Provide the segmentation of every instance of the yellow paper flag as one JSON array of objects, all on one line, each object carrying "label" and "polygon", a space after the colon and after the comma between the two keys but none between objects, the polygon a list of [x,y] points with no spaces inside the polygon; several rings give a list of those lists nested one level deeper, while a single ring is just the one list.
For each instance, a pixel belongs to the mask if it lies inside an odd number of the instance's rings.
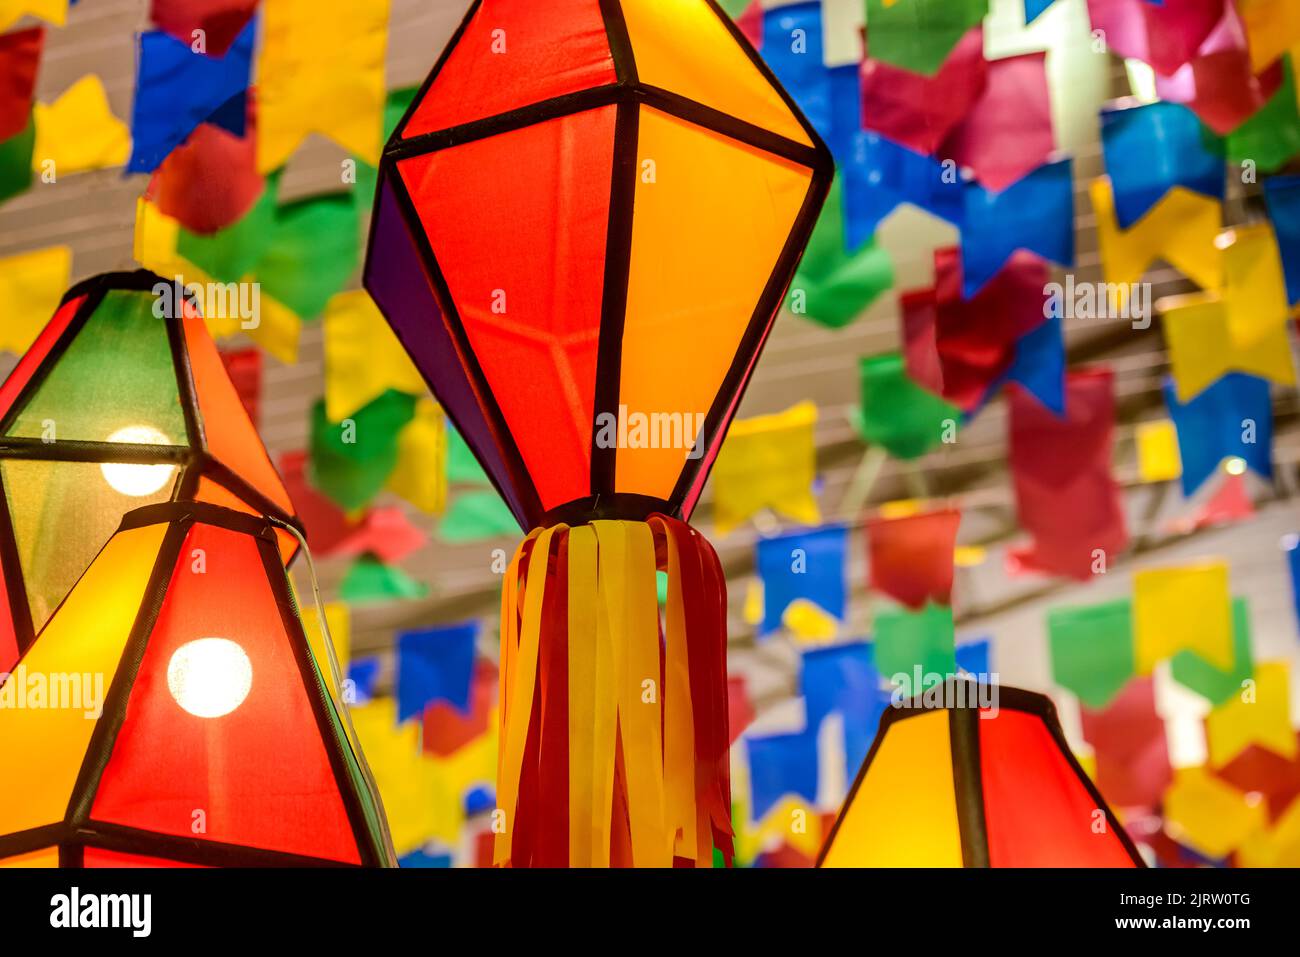
[{"label": "yellow paper flag", "polygon": [[1276,325],[1253,345],[1242,348],[1233,333],[1228,310],[1220,298],[1200,294],[1163,298],[1158,305],[1161,316],[1177,395],[1180,402],[1187,402],[1227,373],[1241,372],[1268,379],[1283,385],[1295,385],[1296,377],[1285,324]]},{"label": "yellow paper flag", "polygon": [[0,31],[6,30],[23,16],[29,14],[59,27],[66,25],[69,0],[0,0]]},{"label": "yellow paper flag", "polygon": [[1203,288],[1214,289],[1222,285],[1222,265],[1220,252],[1215,243],[1221,228],[1222,213],[1219,201],[1180,187],[1174,187],[1128,230],[1121,230],[1116,219],[1111,183],[1108,177],[1099,177],[1089,185],[1095,215],[1100,257],[1106,282],[1127,285],[1137,282],[1155,260],[1163,258]]},{"label": "yellow paper flag", "polygon": [[0,260],[0,301],[6,311],[0,325],[0,352],[24,353],[51,318],[69,284],[72,259],[71,249],[66,246],[56,246],[18,254]]},{"label": "yellow paper flag", "polygon": [[1174,782],[1166,792],[1164,799],[1164,814],[1169,836],[1211,858],[1223,859],[1267,827],[1267,808],[1260,795],[1248,796],[1212,775],[1203,767],[1176,770]]},{"label": "yellow paper flag", "polygon": [[1170,419],[1139,423],[1136,432],[1139,474],[1142,481],[1146,483],[1169,481],[1177,479],[1183,474],[1176,428]]},{"label": "yellow paper flag", "polygon": [[838,620],[815,603],[806,599],[801,598],[793,600],[787,607],[782,616],[782,623],[794,636],[797,641],[808,644],[817,644],[833,641],[838,634],[839,626]]},{"label": "yellow paper flag", "polygon": [[742,611],[742,617],[746,624],[757,625],[762,622],[764,615],[764,587],[761,579],[752,579],[747,583]]},{"label": "yellow paper flag", "polygon": [[322,319],[325,357],[325,395],[327,416],[331,422],[341,422],[390,389],[423,396],[427,391],[425,383],[404,349],[367,292],[357,290],[337,294],[329,300]]},{"label": "yellow paper flag", "polygon": [[447,497],[447,436],[444,412],[432,399],[424,398],[417,403],[414,418],[404,428],[399,439],[399,451],[398,462],[387,482],[387,488],[427,514],[441,514],[445,509]]},{"label": "yellow paper flag", "polygon": [[1133,616],[1137,674],[1150,675],[1156,664],[1185,649],[1199,653],[1209,664],[1229,672],[1235,663],[1228,566],[1219,560],[1202,563],[1172,568],[1149,569],[1137,572],[1134,577]]},{"label": "yellow paper flag", "polygon": [[824,836],[821,815],[815,808],[799,798],[786,797],[776,804],[758,825],[756,836],[759,849],[774,849],[784,843],[809,858],[816,859]]},{"label": "yellow paper flag", "polygon": [[1258,74],[1273,63],[1290,48],[1300,44],[1300,6],[1292,0],[1237,0],[1237,8],[1246,30],[1252,65],[1252,72]]},{"label": "yellow paper flag", "polygon": [[74,83],[52,104],[37,103],[34,107],[36,137],[32,157],[32,168],[39,173],[46,170],[45,164],[52,161],[54,175],[125,165],[130,154],[131,140],[128,126],[112,114],[101,79],[89,73]]},{"label": "yellow paper flag", "polygon": [[1288,809],[1277,821],[1271,829],[1258,831],[1240,845],[1237,854],[1237,866],[1249,868],[1262,867],[1300,867],[1300,800],[1293,800]]},{"label": "yellow paper flag", "polygon": [[817,418],[815,403],[804,401],[783,412],[734,422],[719,454],[712,473],[714,496],[714,520],[718,534],[725,534],[764,509],[769,508],[792,521],[811,526],[820,523],[820,513],[813,490],[816,462],[814,428]]},{"label": "yellow paper flag", "polygon": [[264,0],[262,7],[262,47],[257,65],[258,97],[257,169],[265,174],[283,166],[307,134],[319,132],[372,166],[377,165],[382,147],[386,49],[389,0],[374,0],[359,5],[352,0]]},{"label": "yellow paper flag", "polygon": [[1212,710],[1205,721],[1210,765],[1215,768],[1223,767],[1250,745],[1256,744],[1292,761],[1297,756],[1297,737],[1290,720],[1288,667],[1285,661],[1259,663],[1252,678],[1237,695]]}]

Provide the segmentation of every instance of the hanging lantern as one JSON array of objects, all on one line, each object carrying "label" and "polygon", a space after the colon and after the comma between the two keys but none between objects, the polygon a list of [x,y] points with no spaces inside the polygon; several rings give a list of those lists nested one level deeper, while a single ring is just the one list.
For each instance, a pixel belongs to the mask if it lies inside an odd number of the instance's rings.
[{"label": "hanging lantern", "polygon": [[976,687],[975,682],[958,678],[885,712],[875,740],[822,851],[819,867],[1145,867],[1124,829],[1071,754],[1049,698],[1016,688]]},{"label": "hanging lantern", "polygon": [[[171,282],[149,272],[102,274],[70,289],[49,323],[0,389],[0,643],[0,673],[10,670],[130,509],[166,501],[202,501],[278,518],[298,527],[288,495],[230,379],[205,324],[193,302]],[[294,555],[297,540],[284,531],[279,532],[285,562]]]},{"label": "hanging lantern", "polygon": [[0,866],[229,866],[380,865],[392,862],[380,806],[342,722],[347,720],[316,665],[292,599],[274,527],[266,518],[207,504],[165,503],[132,511],[54,615],[0,692],[0,765],[17,785],[0,789]]},{"label": "hanging lantern", "polygon": [[[474,5],[384,150],[364,283],[524,529],[532,529],[505,578],[502,631],[502,735],[496,863],[558,865],[711,863],[715,846],[730,856],[730,800],[726,768],[725,587],[715,554],[688,521],[758,358],[830,185],[834,165],[825,145],[725,14],[707,0],[576,0],[555,4],[484,0]],[[668,574],[666,623],[660,632],[655,572]]]}]

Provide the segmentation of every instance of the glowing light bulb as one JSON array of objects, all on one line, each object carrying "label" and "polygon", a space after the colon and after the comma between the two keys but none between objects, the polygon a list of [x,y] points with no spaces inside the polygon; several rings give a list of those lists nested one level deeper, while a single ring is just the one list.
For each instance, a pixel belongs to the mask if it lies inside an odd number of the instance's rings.
[{"label": "glowing light bulb", "polygon": [[1247,464],[1244,459],[1237,457],[1230,457],[1225,463],[1224,468],[1227,473],[1234,476],[1244,474],[1247,468]]},{"label": "glowing light bulb", "polygon": [[[171,479],[177,467],[167,464],[138,464],[106,463],[100,466],[104,477],[111,487],[121,494],[133,497],[144,497],[158,493]],[[170,445],[170,441],[165,434],[150,426],[137,425],[123,428],[108,436],[106,442],[124,444]]]},{"label": "glowing light bulb", "polygon": [[241,705],[250,693],[253,675],[251,662],[244,650],[235,642],[222,638],[203,638],[186,643],[176,650],[169,662],[167,672],[168,688],[175,702],[188,713],[201,718],[217,718],[231,713]]}]

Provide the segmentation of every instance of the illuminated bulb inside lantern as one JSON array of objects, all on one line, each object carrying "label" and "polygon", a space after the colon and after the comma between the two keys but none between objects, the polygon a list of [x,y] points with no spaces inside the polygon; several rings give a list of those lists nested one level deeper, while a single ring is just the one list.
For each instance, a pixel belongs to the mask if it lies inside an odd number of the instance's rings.
[{"label": "illuminated bulb inside lantern", "polygon": [[217,718],[231,713],[243,703],[251,690],[252,668],[250,659],[238,643],[222,638],[203,638],[189,642],[178,648],[169,661],[167,673],[169,691],[179,706],[187,712],[201,718]]},{"label": "illuminated bulb inside lantern", "polygon": [[1239,457],[1231,457],[1225,463],[1224,468],[1227,473],[1234,476],[1244,474],[1247,467],[1245,460]]},{"label": "illuminated bulb inside lantern", "polygon": [[[113,489],[124,495],[134,497],[145,497],[160,491],[171,479],[176,467],[168,464],[138,464],[106,463],[100,466],[104,478]],[[169,445],[170,441],[166,435],[151,426],[136,425],[123,428],[108,436],[106,442],[122,444]]]}]

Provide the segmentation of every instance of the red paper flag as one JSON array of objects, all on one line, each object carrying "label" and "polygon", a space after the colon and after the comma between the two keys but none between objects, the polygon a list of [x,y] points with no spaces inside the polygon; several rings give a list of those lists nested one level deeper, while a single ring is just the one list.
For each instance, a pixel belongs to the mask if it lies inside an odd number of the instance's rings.
[{"label": "red paper flag", "polygon": [[317,558],[329,555],[358,530],[360,523],[352,520],[328,498],[310,484],[306,472],[310,453],[299,451],[284,454],[279,460],[279,470],[296,513],[304,525],[309,545]]},{"label": "red paper flag", "polygon": [[260,428],[260,407],[263,371],[262,354],[256,347],[236,350],[221,350],[223,364],[235,387],[239,399],[255,426]]},{"label": "red paper flag", "polygon": [[22,132],[28,124],[33,107],[34,87],[42,50],[44,29],[38,27],[0,35],[0,141],[6,140]]},{"label": "red paper flag", "polygon": [[1005,388],[1009,401],[1010,461],[1013,473],[1019,523],[1034,538],[1031,547],[1011,552],[1013,567],[1087,580],[1096,570],[1103,570],[1128,542],[1119,488],[1110,475],[1115,407],[1113,373],[1108,369],[1071,370],[1066,377],[1066,417],[1060,420],[1026,390],[1013,382]]},{"label": "red paper flag", "polygon": [[486,731],[498,684],[497,668],[489,661],[478,661],[476,665],[471,687],[469,714],[463,713],[447,701],[437,701],[427,708],[423,716],[423,752],[443,757],[451,755],[477,738]]},{"label": "red paper flag", "polygon": [[749,697],[746,682],[743,676],[728,676],[728,695],[729,727],[730,737],[729,744],[733,744],[756,717],[756,712]]},{"label": "red paper flag", "polygon": [[983,27],[974,27],[958,42],[935,75],[927,76],[873,59],[868,55],[861,64],[863,126],[917,152],[932,154],[973,106],[983,90],[986,82],[986,62],[983,55]]},{"label": "red paper flag", "polygon": [[1259,793],[1267,800],[1270,819],[1274,822],[1284,814],[1295,800],[1300,797],[1300,759],[1288,760],[1269,749],[1251,744],[1225,766],[1213,773],[1244,793]]},{"label": "red paper flag", "polygon": [[203,49],[199,51],[214,57],[223,56],[255,11],[258,0],[152,0],[150,17],[159,29],[194,48],[200,38],[195,31],[202,31]]},{"label": "red paper flag", "polygon": [[1172,780],[1172,770],[1169,762],[1164,722],[1155,709],[1154,679],[1145,677],[1132,679],[1108,706],[1096,710],[1081,706],[1083,735],[1095,752],[1098,788],[1109,802],[1120,807],[1156,807]]},{"label": "red paper flag", "polygon": [[959,510],[944,510],[893,519],[874,519],[867,524],[870,587],[884,593],[913,608],[922,608],[929,600],[946,606],[951,603],[955,541],[961,518]]}]

